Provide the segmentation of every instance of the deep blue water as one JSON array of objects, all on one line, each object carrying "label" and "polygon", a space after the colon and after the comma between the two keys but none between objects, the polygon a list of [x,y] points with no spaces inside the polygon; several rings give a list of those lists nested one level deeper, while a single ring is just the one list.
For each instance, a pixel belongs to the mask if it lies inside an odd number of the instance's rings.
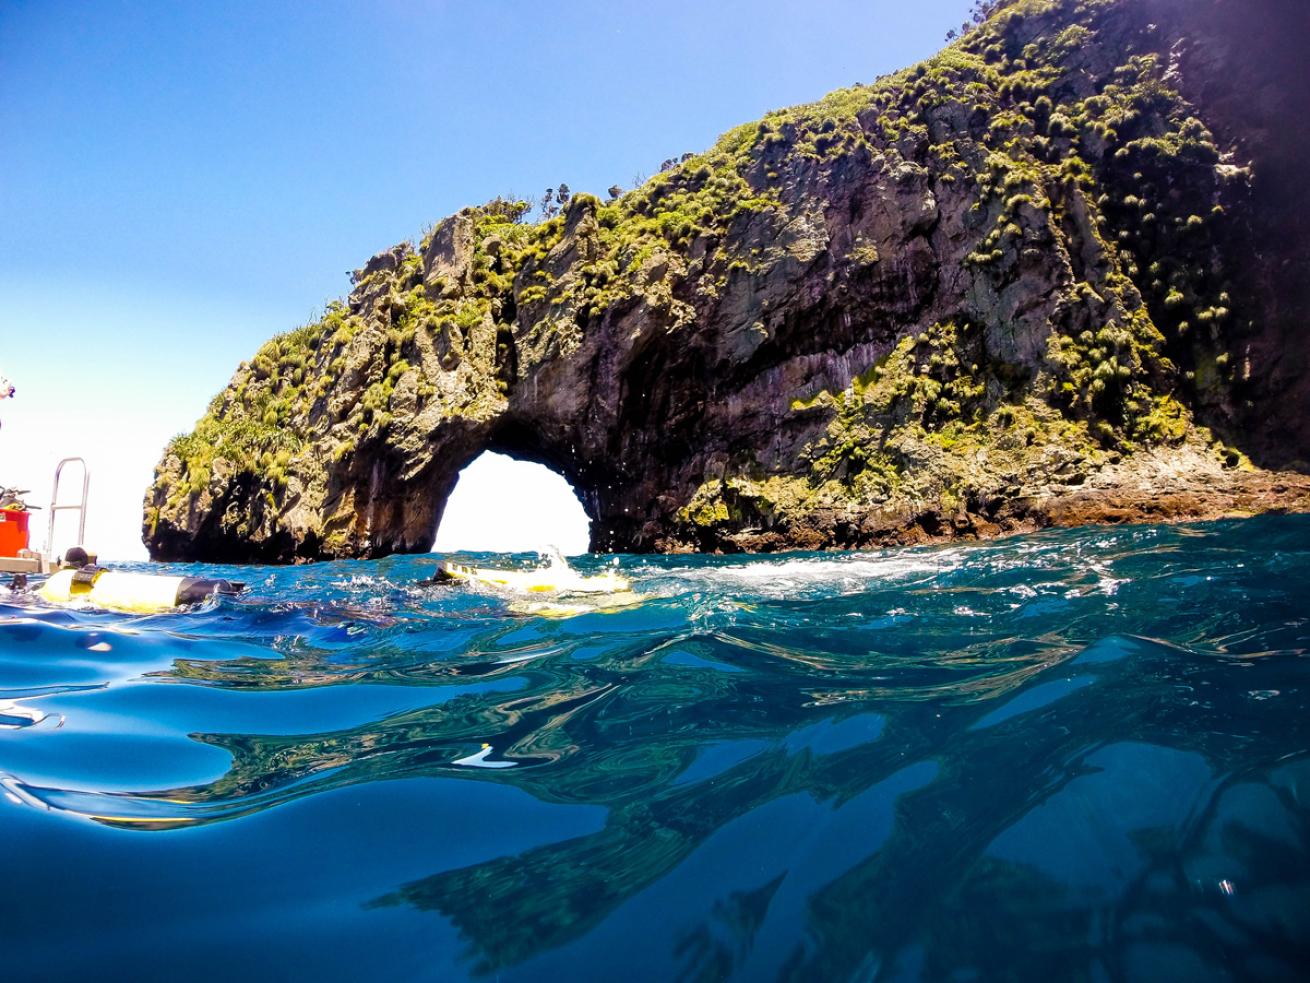
[{"label": "deep blue water", "polygon": [[253,590],[192,612],[140,618],[40,608],[0,590],[0,960],[4,979],[804,979],[1296,979],[1310,960],[1310,517],[1276,517],[1202,525],[1061,531],[974,545],[856,554],[618,559],[646,601],[620,610],[548,619],[489,591],[414,587],[434,561],[417,557],[288,568],[165,568],[242,577]]}]

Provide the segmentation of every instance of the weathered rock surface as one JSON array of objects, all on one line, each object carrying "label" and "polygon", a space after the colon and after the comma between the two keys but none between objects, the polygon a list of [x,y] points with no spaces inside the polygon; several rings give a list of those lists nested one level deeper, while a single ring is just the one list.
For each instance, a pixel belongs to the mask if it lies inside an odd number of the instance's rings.
[{"label": "weathered rock surface", "polygon": [[1299,60],[1308,16],[1294,0],[1016,0],[931,62],[730,131],[718,144],[610,203],[579,195],[557,217],[527,225],[519,204],[499,201],[445,219],[417,250],[404,243],[373,258],[354,276],[354,291],[319,321],[272,341],[238,371],[193,432],[169,444],[146,500],[145,541],[156,559],[283,561],[428,550],[458,471],[487,448],[546,463],[572,481],[593,520],[593,549],[639,551],[853,547],[1089,522],[1195,518],[1310,506],[1310,486],[1300,474],[1310,456],[1310,377],[1303,323],[1310,306],[1306,182],[1298,169],[1310,149],[1308,77]]}]

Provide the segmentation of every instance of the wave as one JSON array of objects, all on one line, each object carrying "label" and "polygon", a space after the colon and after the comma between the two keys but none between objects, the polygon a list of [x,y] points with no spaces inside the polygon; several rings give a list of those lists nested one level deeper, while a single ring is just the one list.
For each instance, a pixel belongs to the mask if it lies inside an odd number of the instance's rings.
[{"label": "wave", "polygon": [[[10,882],[23,884],[30,969],[90,970],[76,955],[49,957],[69,929],[61,914],[89,904],[105,878],[159,912],[152,944],[174,957],[205,939],[250,931],[239,910],[262,903],[292,928],[266,945],[287,958],[306,938],[277,884],[300,885],[293,905],[340,912],[342,931],[398,932],[442,924],[439,963],[457,975],[559,976],[579,957],[603,975],[632,959],[656,979],[706,972],[713,976],[989,975],[986,940],[1021,927],[1044,945],[1014,958],[1024,975],[1138,975],[1169,951],[1168,966],[1219,966],[1236,974],[1279,976],[1310,957],[1297,911],[1310,910],[1310,699],[1305,682],[1310,521],[1288,517],[1185,527],[1060,531],[966,547],[769,557],[617,557],[637,599],[613,608],[547,597],[539,610],[503,590],[421,587],[435,560],[421,557],[242,572],[253,590],[185,612],[130,619],[89,609],[54,611],[0,591],[0,814],[13,832],[0,850]],[[81,857],[57,885],[42,876],[44,856]],[[404,969],[403,946],[376,955],[378,968]],[[580,558],[579,574],[615,568],[613,558]],[[260,856],[254,880],[228,873]],[[193,575],[236,577],[234,568],[201,567]],[[156,858],[168,855],[179,873],[160,878]]]}]

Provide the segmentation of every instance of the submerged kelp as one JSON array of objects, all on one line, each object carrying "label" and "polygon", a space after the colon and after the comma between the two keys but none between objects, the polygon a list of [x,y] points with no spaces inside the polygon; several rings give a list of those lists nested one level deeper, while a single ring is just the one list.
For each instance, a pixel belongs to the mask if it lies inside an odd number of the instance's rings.
[{"label": "submerged kelp", "polygon": [[[575,484],[593,519],[599,549],[656,550],[846,546],[949,535],[975,536],[1051,522],[1083,484],[1102,476],[1088,519],[1110,507],[1141,516],[1135,487],[1219,496],[1188,515],[1222,514],[1240,506],[1251,463],[1296,464],[1310,456],[1297,298],[1303,287],[1278,271],[1305,258],[1305,233],[1270,202],[1284,181],[1287,203],[1305,197],[1282,166],[1281,148],[1304,138],[1309,103],[1275,121],[1269,114],[1297,106],[1305,87],[1277,54],[1245,49],[1299,16],[1276,0],[1260,0],[1255,33],[1228,30],[1238,3],[1212,0],[1014,0],[929,62],[743,126],[608,203],[581,193],[545,222],[524,222],[528,203],[497,200],[446,219],[420,242],[380,253],[354,275],[354,291],[320,320],[269,342],[216,399],[194,432],[169,445],[147,500],[146,540],[156,557],[249,560],[371,555],[427,549],[458,470],[487,447],[553,465]],[[1244,500],[1297,505],[1270,481]],[[1245,124],[1230,105],[1243,91],[1253,95]]]},{"label": "submerged kelp", "polygon": [[0,591],[0,861],[6,873],[5,968],[16,977],[213,975],[519,979],[1292,978],[1309,957],[1305,919],[1310,909],[1310,691],[1305,687],[1310,518],[1293,516],[1204,525],[1048,532],[982,544],[858,554],[742,558],[620,557],[644,604],[564,619],[523,616],[512,595],[413,586],[433,565],[410,557],[245,572],[253,592],[191,613],[138,618],[36,608]]}]

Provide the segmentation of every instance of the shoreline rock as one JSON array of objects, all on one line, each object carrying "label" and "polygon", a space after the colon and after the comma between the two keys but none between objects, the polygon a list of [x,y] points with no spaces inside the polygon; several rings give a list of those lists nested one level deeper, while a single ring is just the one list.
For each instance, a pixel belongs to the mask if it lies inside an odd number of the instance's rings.
[{"label": "shoreline rock", "polygon": [[[1179,524],[1254,517],[1265,514],[1310,513],[1310,476],[1293,472],[1224,469],[1200,448],[1186,448],[1171,453],[1135,458],[1125,464],[1111,466],[1079,483],[1000,498],[952,513],[933,511],[867,515],[858,524],[843,516],[831,516],[831,526],[805,528],[786,534],[747,530],[730,534],[713,552],[771,552],[795,549],[868,549],[996,539],[1053,528],[1137,524]],[[668,543],[665,552],[697,552],[685,544]]]}]

